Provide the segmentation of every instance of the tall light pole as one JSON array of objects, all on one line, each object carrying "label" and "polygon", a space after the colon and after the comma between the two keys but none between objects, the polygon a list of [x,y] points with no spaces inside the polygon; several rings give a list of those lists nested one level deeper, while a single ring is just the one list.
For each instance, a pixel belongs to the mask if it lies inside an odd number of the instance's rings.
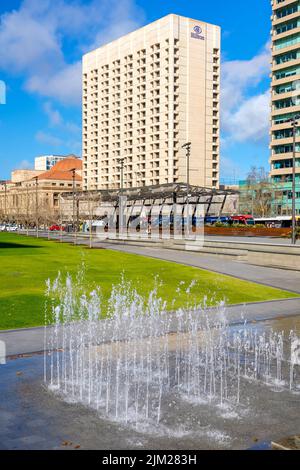
[{"label": "tall light pole", "polygon": [[76,193],[76,183],[75,179],[76,175],[76,169],[74,168],[69,170],[72,172],[72,212],[73,226],[73,230],[74,244],[76,244],[76,229],[75,225],[76,213],[75,199]]},{"label": "tall light pole", "polygon": [[124,167],[125,157],[121,157],[117,158],[117,163],[119,164],[120,172],[120,193],[122,196],[123,192],[123,185],[124,171]]},{"label": "tall light pole", "polygon": [[187,219],[187,236],[189,237],[190,232],[189,231],[189,200],[190,184],[189,180],[190,166],[191,144],[192,146],[191,142],[190,142],[183,144],[182,148],[186,150],[186,199]]},{"label": "tall light pole", "polygon": [[62,197],[60,193],[59,195],[59,200],[58,198],[59,204],[60,221],[60,241],[62,244],[62,225],[63,221],[62,212]]},{"label": "tall light pole", "polygon": [[28,182],[26,182],[26,231],[27,237],[29,234],[28,224],[29,218],[29,193]]},{"label": "tall light pole", "polygon": [[7,221],[7,181],[4,181],[5,196],[4,203],[4,210],[5,224]]},{"label": "tall light pole", "polygon": [[38,220],[38,176],[36,176],[34,177],[35,181],[35,203],[36,227],[36,236],[38,239],[39,235]]},{"label": "tall light pole", "polygon": [[298,116],[294,116],[291,120],[292,124],[293,142],[293,166],[292,189],[292,244],[295,245],[296,243],[297,238],[296,233],[296,201],[296,136],[297,128],[299,125],[298,120],[300,119],[300,115],[296,115]]},{"label": "tall light pole", "polygon": [[117,158],[117,160],[118,165],[119,163],[120,173],[120,188],[119,207],[119,235],[123,235],[124,216],[123,207],[123,195],[124,175],[124,167],[125,157],[121,157]]}]

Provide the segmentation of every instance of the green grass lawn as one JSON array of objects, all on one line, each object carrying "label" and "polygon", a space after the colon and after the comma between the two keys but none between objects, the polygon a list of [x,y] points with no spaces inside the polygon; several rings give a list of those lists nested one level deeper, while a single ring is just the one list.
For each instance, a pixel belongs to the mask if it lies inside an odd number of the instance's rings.
[{"label": "green grass lawn", "polygon": [[[157,275],[162,284],[159,290],[160,296],[168,302],[169,308],[184,306],[187,302],[196,300],[200,303],[204,297],[213,298],[212,304],[224,299],[231,304],[297,297],[296,294],[240,280],[199,269],[135,255],[105,250],[91,250],[85,247],[75,246],[14,234],[0,233],[0,329],[10,329],[42,325],[44,316],[44,302],[45,282],[49,277],[52,281],[57,275],[59,270],[63,274],[69,273],[75,276],[83,262],[85,266],[85,282],[88,289],[92,290],[96,285],[100,285],[105,299],[109,296],[112,284],[116,283],[120,280],[122,271],[126,279],[131,280],[139,293],[146,295],[155,286],[155,279]],[[192,281],[196,281],[190,292],[185,292]]]}]

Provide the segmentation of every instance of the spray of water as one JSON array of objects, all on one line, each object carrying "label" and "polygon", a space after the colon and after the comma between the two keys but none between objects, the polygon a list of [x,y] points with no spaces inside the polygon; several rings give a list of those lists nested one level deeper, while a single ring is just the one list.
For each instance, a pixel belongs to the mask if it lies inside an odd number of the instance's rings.
[{"label": "spray of water", "polygon": [[[284,349],[284,332],[262,332],[244,325],[233,329],[227,324],[225,303],[220,304],[214,313],[206,307],[206,300],[202,305],[190,306],[172,313],[166,311],[166,304],[159,296],[156,286],[145,300],[123,277],[119,284],[113,287],[108,302],[102,299],[100,288],[85,294],[81,277],[74,282],[69,275],[64,279],[59,275],[53,283],[47,282],[48,311],[45,315],[46,325],[53,324],[45,329],[45,347],[44,378],[50,389],[58,391],[65,398],[94,408],[109,418],[137,426],[141,422],[160,423],[162,419],[163,405],[170,395],[176,393],[182,400],[205,401],[211,405],[238,404],[241,398],[241,380],[258,381],[282,387],[285,383],[283,375]],[[297,365],[295,344],[300,341],[292,331],[290,335],[291,347],[289,386],[291,390],[298,389],[295,371]]]}]

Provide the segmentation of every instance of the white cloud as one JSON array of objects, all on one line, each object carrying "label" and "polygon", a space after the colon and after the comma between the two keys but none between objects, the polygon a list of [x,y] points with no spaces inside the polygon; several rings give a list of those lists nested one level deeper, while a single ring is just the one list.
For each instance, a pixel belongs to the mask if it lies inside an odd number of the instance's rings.
[{"label": "white cloud", "polygon": [[49,122],[51,126],[56,126],[61,124],[63,120],[61,115],[59,111],[53,108],[53,106],[51,102],[48,101],[44,103],[43,108],[45,112],[49,119]]},{"label": "white cloud", "polygon": [[32,162],[29,161],[25,159],[20,162],[20,163],[16,165],[16,168],[21,169],[19,170],[32,169],[33,167],[33,166]]},{"label": "white cloud", "polygon": [[54,108],[53,103],[49,101],[48,101],[43,104],[43,109],[48,118],[49,124],[50,127],[54,127],[59,128],[62,130],[71,134],[76,134],[81,136],[81,134],[82,130],[80,126],[74,122],[65,120],[62,115],[58,109]]},{"label": "white cloud", "polygon": [[226,156],[223,156],[220,162],[221,166],[221,171],[222,177],[220,181],[225,180],[229,183],[234,184],[238,181],[238,177],[242,174],[242,170],[240,166],[236,165],[238,164],[230,158]]},{"label": "white cloud", "polygon": [[63,152],[66,154],[71,154],[81,155],[82,151],[82,146],[80,138],[77,141],[76,136],[70,137],[72,138],[66,139],[67,138],[62,139],[50,133],[41,130],[36,133],[35,138],[36,141],[44,145],[45,149],[44,153],[46,154],[51,152],[51,147],[56,149],[56,151]]},{"label": "white cloud", "polygon": [[222,120],[223,141],[226,145],[231,142],[235,142],[256,141],[265,140],[268,134],[270,106],[270,99],[268,91],[262,92],[257,92],[256,88],[263,80],[267,78],[270,71],[270,60],[271,60],[269,43],[267,44],[262,51],[250,60],[228,61],[223,63],[222,68],[221,116]]},{"label": "white cloud", "polygon": [[64,104],[69,104],[76,105],[81,103],[81,62],[77,62],[71,65],[67,65],[56,73],[51,75],[46,78],[37,72],[29,78],[25,85],[26,89],[31,92],[36,93],[42,96],[50,97],[59,101]]},{"label": "white cloud", "polygon": [[63,144],[63,142],[61,139],[43,131],[38,131],[35,136],[35,139],[39,142],[43,144],[45,144],[52,147],[57,147]]},{"label": "white cloud", "polygon": [[91,49],[96,48],[120,37],[136,29],[141,26],[141,18],[142,20],[141,12],[137,8],[132,0],[123,0],[119,1],[113,2],[109,6],[106,12],[107,17],[106,22],[96,35],[92,45]]},{"label": "white cloud", "polygon": [[228,113],[225,127],[230,136],[230,139],[237,142],[254,141],[256,142],[267,139],[269,130],[270,108],[270,94],[268,90],[267,92],[249,98],[243,101],[235,111]]},{"label": "white cloud", "polygon": [[50,147],[61,147],[65,153],[68,149],[70,153],[81,154],[82,149],[81,142],[81,127],[74,122],[65,120],[59,110],[55,107],[51,101],[46,101],[43,105],[43,109],[49,120],[49,126],[61,135],[63,135],[63,139],[52,134],[54,133],[43,130],[38,131],[35,136],[35,140]]},{"label": "white cloud", "polygon": [[48,61],[57,60],[62,60],[61,50],[52,26],[50,24],[45,28],[43,23],[38,21],[27,6],[28,2],[24,2],[18,11],[12,11],[1,16],[0,31],[0,60],[1,68],[8,69],[14,72],[28,72],[31,68],[40,66],[44,68]]},{"label": "white cloud", "polygon": [[79,134],[81,137],[82,128],[77,124],[73,122],[68,121],[64,123],[64,126],[67,131],[73,134]]},{"label": "white cloud", "polygon": [[[80,105],[81,100],[81,57],[82,53],[122,35],[140,26],[142,19],[141,11],[135,6],[134,0],[55,0],[23,0],[19,9],[3,14],[0,18],[0,69],[16,73],[24,78],[25,89],[30,92],[54,99],[64,104]],[[66,46],[71,40],[74,56],[71,62],[66,59]]]}]

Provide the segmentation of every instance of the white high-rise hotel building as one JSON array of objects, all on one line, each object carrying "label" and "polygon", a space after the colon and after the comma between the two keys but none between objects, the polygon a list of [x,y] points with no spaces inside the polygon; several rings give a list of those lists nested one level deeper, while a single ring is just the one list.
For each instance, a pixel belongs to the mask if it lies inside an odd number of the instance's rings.
[{"label": "white high-rise hotel building", "polygon": [[219,147],[220,43],[220,27],[203,22],[171,14],[142,28],[89,53],[83,57],[83,188],[87,190],[115,188],[120,187],[120,165],[117,160],[124,156],[124,187],[130,187],[187,181],[186,157],[182,145],[187,142],[193,143],[190,161],[190,184],[208,187],[219,187]]}]

